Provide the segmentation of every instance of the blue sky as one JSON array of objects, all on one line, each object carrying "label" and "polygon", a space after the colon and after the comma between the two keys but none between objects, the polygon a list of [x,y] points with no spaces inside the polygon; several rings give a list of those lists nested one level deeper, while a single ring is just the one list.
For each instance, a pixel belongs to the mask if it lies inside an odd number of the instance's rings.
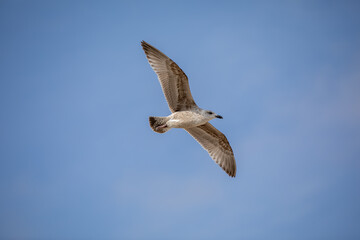
[{"label": "blue sky", "polygon": [[[0,1],[0,239],[277,239],[360,239],[360,234],[360,17],[360,4],[356,1],[188,1]],[[237,178],[231,179],[215,164],[204,150],[183,130],[175,129],[161,135],[153,132],[148,125],[148,115],[167,116],[169,111],[156,76],[150,67],[140,46],[141,39],[147,41],[171,57],[188,75],[193,96],[198,105],[222,115],[224,119],[211,122],[226,135],[234,150],[238,167]]]}]

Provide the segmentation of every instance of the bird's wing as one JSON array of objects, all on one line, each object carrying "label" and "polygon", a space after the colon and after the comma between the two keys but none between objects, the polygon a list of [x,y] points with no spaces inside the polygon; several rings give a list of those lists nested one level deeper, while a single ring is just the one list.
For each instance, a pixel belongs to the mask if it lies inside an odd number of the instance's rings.
[{"label": "bird's wing", "polygon": [[187,110],[192,108],[197,107],[192,97],[189,85],[187,76],[186,75],[177,64],[159,50],[142,40],[141,44],[148,60],[151,66],[157,75],[171,112]]},{"label": "bird's wing", "polygon": [[216,163],[231,177],[235,177],[236,173],[236,164],[233,152],[231,147],[227,139],[223,133],[222,133],[209,123],[205,123],[207,124],[202,125],[192,128],[188,128],[184,129],[196,140],[197,140],[200,144],[209,154]]}]

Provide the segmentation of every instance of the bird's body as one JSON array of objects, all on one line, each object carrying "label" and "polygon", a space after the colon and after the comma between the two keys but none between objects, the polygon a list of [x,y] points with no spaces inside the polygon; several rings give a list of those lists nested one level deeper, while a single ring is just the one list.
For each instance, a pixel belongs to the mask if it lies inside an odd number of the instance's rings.
[{"label": "bird's body", "polygon": [[167,121],[165,122],[167,128],[190,128],[199,126],[204,124],[210,120],[208,116],[205,115],[201,109],[197,109],[193,110],[181,111],[175,112],[166,117]]},{"label": "bird's body", "polygon": [[172,128],[183,128],[193,137],[197,140],[200,144],[210,155],[231,177],[235,177],[236,173],[236,165],[234,155],[231,147],[225,136],[208,122],[213,119],[222,117],[211,111],[199,108],[195,103],[191,94],[187,76],[179,67],[179,66],[164,54],[146,42],[142,41],[141,44],[145,52],[147,58],[151,66],[158,76],[158,78],[172,114],[166,117],[149,117],[149,122],[151,127],[155,132],[164,133]]}]

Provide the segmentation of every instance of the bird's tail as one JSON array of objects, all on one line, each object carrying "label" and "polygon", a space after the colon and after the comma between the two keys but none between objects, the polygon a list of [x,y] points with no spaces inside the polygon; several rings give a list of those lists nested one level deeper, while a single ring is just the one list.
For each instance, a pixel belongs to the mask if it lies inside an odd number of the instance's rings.
[{"label": "bird's tail", "polygon": [[152,129],[154,131],[158,133],[164,133],[170,129],[171,128],[166,127],[167,117],[156,117],[150,116],[149,119],[150,126]]}]

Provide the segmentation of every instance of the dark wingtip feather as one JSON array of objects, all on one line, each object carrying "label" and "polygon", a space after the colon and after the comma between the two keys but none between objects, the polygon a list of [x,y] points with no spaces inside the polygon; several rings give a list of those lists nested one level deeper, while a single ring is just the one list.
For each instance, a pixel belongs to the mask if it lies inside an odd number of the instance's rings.
[{"label": "dark wingtip feather", "polygon": [[156,49],[152,46],[143,40],[141,41],[141,45],[145,53],[147,58],[149,59],[149,53],[151,52],[158,51],[160,51]]},{"label": "dark wingtip feather", "polygon": [[141,44],[142,48],[145,50],[151,48],[151,45],[146,42],[143,40],[142,39]]}]

